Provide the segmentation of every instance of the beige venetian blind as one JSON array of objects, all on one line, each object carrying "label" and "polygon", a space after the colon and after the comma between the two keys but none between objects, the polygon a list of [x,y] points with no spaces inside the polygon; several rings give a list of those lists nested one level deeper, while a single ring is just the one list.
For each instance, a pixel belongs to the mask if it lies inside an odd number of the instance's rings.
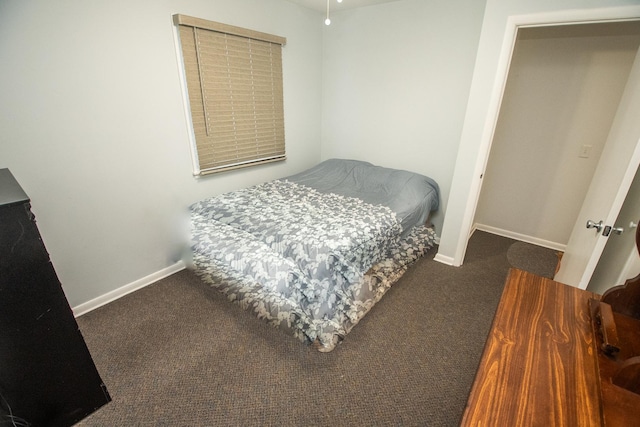
[{"label": "beige venetian blind", "polygon": [[174,22],[178,26],[195,140],[198,167],[197,173],[204,174],[285,159],[282,71],[282,46],[287,42],[284,38],[228,25],[182,15],[174,15]]}]

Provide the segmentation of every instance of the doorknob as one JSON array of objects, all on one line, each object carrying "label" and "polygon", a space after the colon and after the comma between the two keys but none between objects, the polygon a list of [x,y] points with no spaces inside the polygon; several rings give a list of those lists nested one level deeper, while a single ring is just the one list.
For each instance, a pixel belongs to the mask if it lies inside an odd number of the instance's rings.
[{"label": "doorknob", "polygon": [[619,235],[620,235],[624,232],[624,228],[622,227],[613,227],[611,231],[616,234]]},{"label": "doorknob", "polygon": [[604,231],[602,233],[603,236],[608,237],[612,232],[618,235],[620,235],[624,232],[624,228],[620,227],[612,227],[608,225],[604,227]]},{"label": "doorknob", "polygon": [[603,223],[603,221],[601,220],[597,223],[591,220],[588,220],[586,224],[586,229],[595,228],[599,234],[600,230],[601,231],[604,226]]}]

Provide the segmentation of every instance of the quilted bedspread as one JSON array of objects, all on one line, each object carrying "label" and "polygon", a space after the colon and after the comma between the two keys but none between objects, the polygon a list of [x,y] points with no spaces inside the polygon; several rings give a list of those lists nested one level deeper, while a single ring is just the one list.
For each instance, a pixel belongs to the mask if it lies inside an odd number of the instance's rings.
[{"label": "quilted bedspread", "polygon": [[408,266],[433,246],[435,237],[433,230],[424,226],[413,227],[410,233],[401,238],[402,226],[397,216],[389,207],[369,204],[357,198],[322,192],[284,179],[269,182],[242,190],[209,198],[194,204],[191,208],[193,259],[196,271],[204,280],[222,291],[233,301],[274,325],[287,329],[300,339],[314,343],[320,351],[331,351],[406,270]]}]

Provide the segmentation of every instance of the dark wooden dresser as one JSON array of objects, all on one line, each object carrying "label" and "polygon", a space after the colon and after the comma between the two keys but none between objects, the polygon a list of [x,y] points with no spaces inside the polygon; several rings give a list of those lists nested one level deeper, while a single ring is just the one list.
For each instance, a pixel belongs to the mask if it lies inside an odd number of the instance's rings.
[{"label": "dark wooden dresser", "polygon": [[29,199],[8,169],[0,169],[0,425],[71,426],[111,400],[106,388],[99,375],[76,322],[36,225]]},{"label": "dark wooden dresser", "polygon": [[[601,296],[519,270],[512,269],[509,273],[468,401],[462,422],[462,426],[580,426],[640,426],[639,359],[632,354],[638,351],[640,320],[615,312],[623,307],[614,301],[615,292]],[[630,297],[624,288],[622,300],[640,302],[640,298]]]}]

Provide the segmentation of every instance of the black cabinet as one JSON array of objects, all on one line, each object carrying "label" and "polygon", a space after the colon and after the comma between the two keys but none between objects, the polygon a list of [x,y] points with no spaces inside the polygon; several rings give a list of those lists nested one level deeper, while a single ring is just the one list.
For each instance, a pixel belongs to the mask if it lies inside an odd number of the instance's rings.
[{"label": "black cabinet", "polygon": [[79,329],[36,225],[29,199],[8,169],[0,169],[0,425],[69,426],[85,417],[111,400],[106,388],[99,375]]}]

